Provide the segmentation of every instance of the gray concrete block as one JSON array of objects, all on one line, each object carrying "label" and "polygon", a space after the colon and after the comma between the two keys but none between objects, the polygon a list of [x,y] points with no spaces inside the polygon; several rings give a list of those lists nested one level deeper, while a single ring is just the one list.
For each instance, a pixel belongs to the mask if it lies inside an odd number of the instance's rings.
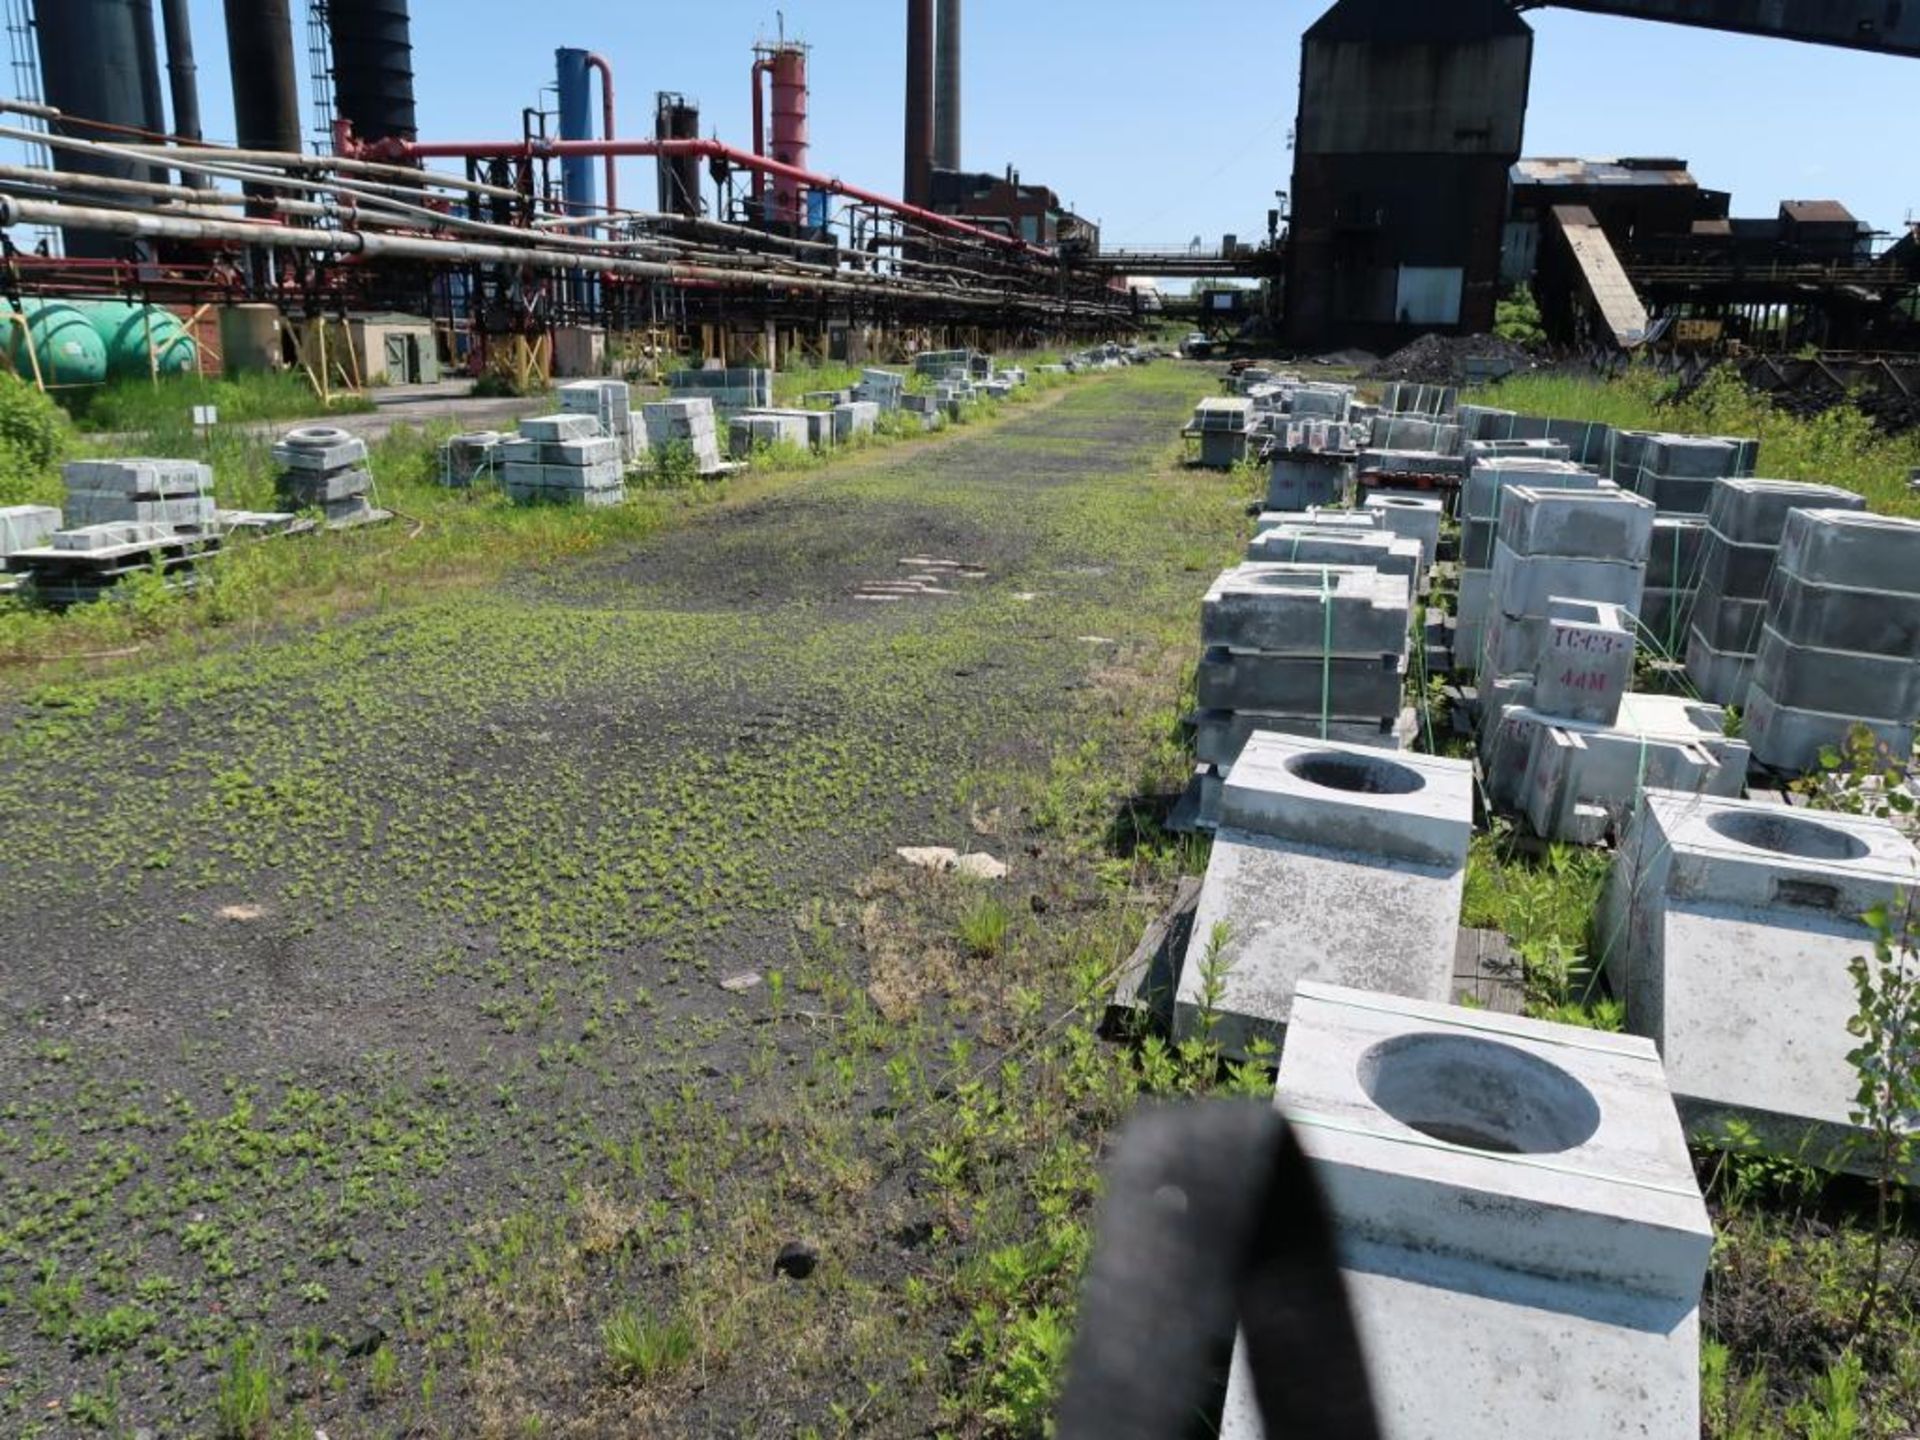
[{"label": "gray concrete block", "polygon": [[1508,548],[1503,538],[1496,541],[1490,576],[1490,613],[1497,612],[1512,616],[1544,616],[1553,597],[1584,599],[1614,604],[1637,614],[1644,581],[1644,562],[1626,562],[1547,555],[1521,556]]},{"label": "gray concrete block", "polygon": [[1437,496],[1391,491],[1375,490],[1367,496],[1364,508],[1379,514],[1384,528],[1398,535],[1419,541],[1422,548],[1423,567],[1431,567],[1436,557],[1444,513],[1442,502]]},{"label": "gray concrete block", "polygon": [[[117,523],[155,524],[171,527],[209,528],[214,524],[216,504],[211,494],[165,499],[135,499],[118,492],[68,491],[62,512],[54,512],[57,520],[64,512],[65,524],[72,527]],[[46,532],[59,528],[58,523]]]},{"label": "gray concrete block", "polygon": [[1691,591],[1699,587],[1709,533],[1705,519],[1693,516],[1656,515],[1648,554],[1646,584],[1653,588]]},{"label": "gray concrete block", "polygon": [[834,406],[831,412],[836,443],[848,443],[855,435],[873,432],[877,426],[881,407],[876,402],[855,400]]},{"label": "gray concrete block", "polygon": [[1759,600],[1764,598],[1777,556],[1777,547],[1763,544],[1735,543],[1710,530],[1706,548],[1702,556],[1698,586],[1700,594],[1724,598]]},{"label": "gray concrete block", "polygon": [[1404,584],[1398,577],[1366,568],[1246,563],[1219,576],[1202,602],[1202,643],[1234,650],[1373,656],[1397,651],[1405,647],[1410,607]]},{"label": "gray concrete block", "polygon": [[1635,644],[1628,614],[1615,605],[1555,599],[1545,623],[1545,639],[1532,668],[1531,707],[1543,713],[1610,726],[1617,719],[1623,697],[1631,689]]},{"label": "gray concrete block", "polygon": [[366,493],[372,486],[371,474],[364,469],[324,472],[285,471],[276,481],[276,492],[280,499],[296,509],[322,505],[343,500]]},{"label": "gray concrete block", "polygon": [[1694,1133],[1712,1139],[1730,1117],[1747,1121],[1773,1150],[1816,1164],[1857,1165],[1863,1156],[1845,1153],[1858,1134],[1851,1119],[1858,1079],[1846,1056],[1856,1042],[1846,1029],[1858,1003],[1847,968],[1853,957],[1872,952],[1873,934],[1860,917],[1875,905],[1895,905],[1920,880],[1920,853],[1890,822],[1835,812],[1809,812],[1756,801],[1710,800],[1653,789],[1624,837],[1602,907],[1605,964],[1613,991],[1626,1001],[1628,1028],[1658,1044],[1683,1115]]},{"label": "gray concrete block", "polygon": [[1863,497],[1840,487],[1815,483],[1745,477],[1716,480],[1708,515],[1711,528],[1724,539],[1735,544],[1777,548],[1785,527],[1787,514],[1796,509],[1864,510]]},{"label": "gray concrete block", "polygon": [[157,544],[175,538],[174,528],[169,525],[140,522],[108,522],[60,530],[51,537],[51,549],[77,553],[101,552],[125,547]]},{"label": "gray concrete block", "polygon": [[1593,558],[1645,565],[1651,542],[1655,508],[1643,498],[1618,491],[1547,490],[1519,484],[1504,491],[1498,525],[1498,541],[1518,555]]},{"label": "gray concrete block", "polygon": [[1782,535],[1777,565],[1807,581],[1920,596],[1920,520],[1842,510],[1794,510],[1789,513]]},{"label": "gray concrete block", "polygon": [[1756,759],[1773,770],[1801,774],[1813,773],[1820,768],[1822,752],[1829,749],[1843,754],[1853,725],[1864,724],[1878,743],[1889,746],[1897,757],[1911,755],[1916,731],[1913,723],[1854,713],[1841,713],[1782,705],[1761,686],[1757,674],[1744,695],[1743,731]]},{"label": "gray concrete block", "polygon": [[1360,530],[1350,527],[1328,527],[1284,525],[1260,530],[1246,551],[1247,561],[1259,563],[1324,564],[1365,566],[1404,577],[1410,589],[1417,583],[1422,561],[1420,541],[1381,530]]},{"label": "gray concrete block", "polygon": [[1267,506],[1274,510],[1300,510],[1310,506],[1338,504],[1347,494],[1352,478],[1351,463],[1330,457],[1323,459],[1306,459],[1283,454],[1272,461],[1267,492]]},{"label": "gray concrete block", "polygon": [[[1325,1196],[1382,1435],[1392,1440],[1553,1434],[1566,1440],[1681,1440],[1699,1433],[1698,1302],[1713,1238],[1659,1062],[1650,1044],[1483,1012],[1357,995],[1307,981],[1300,986],[1274,1103],[1290,1115]],[[1236,1348],[1220,1430],[1223,1440],[1264,1440],[1244,1348]]]},{"label": "gray concrete block", "polygon": [[1920,717],[1920,655],[1879,655],[1829,650],[1791,644],[1770,626],[1764,626],[1754,662],[1753,679],[1778,705],[1838,712],[1904,723]]},{"label": "gray concrete block", "polygon": [[1790,644],[1879,655],[1908,656],[1920,654],[1920,594],[1862,589],[1811,582],[1784,568],[1784,562],[1776,564],[1766,600],[1766,621]]},{"label": "gray concrete block", "polygon": [[34,505],[0,506],[0,571],[5,569],[5,558],[15,552],[39,547],[47,542],[48,538],[62,527],[62,513],[57,507]]},{"label": "gray concrete block", "polygon": [[1338,528],[1371,531],[1384,530],[1381,516],[1375,511],[1326,506],[1312,506],[1302,510],[1294,511],[1270,509],[1262,511],[1256,520],[1256,532],[1282,525],[1301,525],[1317,529]]},{"label": "gray concrete block", "polygon": [[1409,706],[1396,715],[1355,719],[1305,714],[1242,710],[1201,710],[1193,715],[1195,759],[1222,770],[1230,770],[1254,732],[1267,731],[1390,751],[1410,748],[1417,733],[1418,714]]},{"label": "gray concrete block", "polygon": [[119,493],[133,499],[174,499],[212,493],[214,481],[211,467],[201,462],[161,457],[140,457],[69,462],[62,467],[64,485],[70,490]]},{"label": "gray concrete block", "polygon": [[558,442],[599,438],[601,431],[596,415],[563,412],[548,415],[523,418],[519,423],[519,434],[523,439],[545,442]]},{"label": "gray concrete block", "polygon": [[1715,648],[1698,627],[1690,627],[1685,655],[1686,674],[1703,699],[1720,705],[1739,706],[1744,704],[1747,689],[1752,677],[1754,653],[1750,651],[1731,651]]},{"label": "gray concrete block", "polygon": [[1209,649],[1198,663],[1196,700],[1204,708],[1323,715],[1345,719],[1396,715],[1403,704],[1407,658],[1404,651],[1372,657],[1334,656],[1291,656]]}]

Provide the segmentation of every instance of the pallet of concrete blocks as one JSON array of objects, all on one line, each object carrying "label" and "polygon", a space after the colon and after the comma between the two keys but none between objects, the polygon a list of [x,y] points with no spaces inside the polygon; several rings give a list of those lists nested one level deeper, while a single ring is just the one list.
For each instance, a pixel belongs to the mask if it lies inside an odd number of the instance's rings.
[{"label": "pallet of concrete blocks", "polygon": [[1540,441],[1567,447],[1567,458],[1579,464],[1603,467],[1603,473],[1611,475],[1615,457],[1617,434],[1613,427],[1603,422],[1523,415],[1514,411],[1463,403],[1456,408],[1455,421],[1461,428],[1463,444],[1475,442]]},{"label": "pallet of concrete blocks", "polygon": [[1616,483],[1651,500],[1662,513],[1706,514],[1717,479],[1751,476],[1758,451],[1758,440],[1733,437],[1697,436],[1622,430],[1616,434],[1609,475]]},{"label": "pallet of concrete blocks", "polygon": [[1789,513],[1767,592],[1761,637],[1744,706],[1745,729],[1756,759],[1777,772],[1805,773],[1817,770],[1827,749],[1844,754],[1850,732],[1860,724],[1904,766],[1911,758],[1920,711],[1920,520],[1838,510],[1795,510]]},{"label": "pallet of concrete blocks", "polygon": [[34,505],[0,506],[0,573],[8,570],[8,557],[16,552],[42,547],[62,526],[62,513],[57,507]]},{"label": "pallet of concrete blocks", "polygon": [[905,375],[882,369],[862,369],[860,382],[854,389],[854,400],[876,404],[883,413],[900,409],[905,392]]},{"label": "pallet of concrete blocks", "polygon": [[501,484],[508,498],[519,504],[546,503],[607,507],[625,500],[624,471],[618,439],[601,434],[598,419],[590,414],[564,412],[522,420],[518,437],[501,444]]},{"label": "pallet of concrete blocks", "polygon": [[750,459],[756,451],[778,445],[804,450],[810,446],[810,412],[795,410],[773,410],[744,410],[729,419],[729,457],[737,461]]},{"label": "pallet of concrete blocks", "polygon": [[1614,726],[1632,682],[1636,649],[1633,615],[1617,604],[1554,597],[1549,599],[1547,617],[1538,631],[1532,658],[1479,689],[1479,702],[1497,712],[1501,706],[1522,705],[1542,715],[1603,726]]},{"label": "pallet of concrete blocks", "polygon": [[935,385],[934,396],[943,413],[952,421],[958,421],[961,417],[963,408],[973,400],[974,388],[970,383],[962,382],[940,382]]},{"label": "pallet of concrete blocks", "polygon": [[914,418],[925,431],[937,429],[946,423],[946,408],[936,395],[916,392],[903,392],[898,403],[900,412]]},{"label": "pallet of concrete blocks", "polygon": [[1481,638],[1487,617],[1494,543],[1504,496],[1513,486],[1526,485],[1536,489],[1603,490],[1617,488],[1591,470],[1565,459],[1565,449],[1552,442],[1539,442],[1561,453],[1558,459],[1539,454],[1500,453],[1470,461],[1459,500],[1461,546],[1456,615],[1455,667],[1471,674],[1477,667]]},{"label": "pallet of concrete blocks", "polygon": [[938,382],[953,380],[969,381],[973,374],[973,351],[957,350],[925,352],[915,356],[913,362],[914,373]]},{"label": "pallet of concrete blocks", "polygon": [[1696,590],[1688,612],[1684,654],[1689,678],[1702,697],[1726,705],[1743,705],[1761,637],[1767,589],[1789,514],[1796,509],[1864,510],[1864,499],[1854,492],[1824,484],[1753,478],[1719,480],[1709,506]]},{"label": "pallet of concrete blocks", "polygon": [[657,461],[673,453],[684,453],[690,456],[697,473],[704,476],[719,473],[723,468],[712,401],[704,396],[645,404],[640,411],[648,448]]},{"label": "pallet of concrete blocks", "polygon": [[1293,387],[1286,412],[1293,417],[1302,419],[1315,418],[1341,423],[1348,421],[1355,396],[1354,386],[1319,382],[1306,382]]},{"label": "pallet of concrete blocks", "polygon": [[601,434],[612,437],[619,441],[622,462],[629,466],[637,462],[646,450],[644,428],[637,424],[632,412],[631,389],[626,381],[614,379],[589,379],[564,384],[555,389],[563,413],[591,414],[598,420]]},{"label": "pallet of concrete blocks", "polygon": [[1458,404],[1458,389],[1452,386],[1411,382],[1393,382],[1384,387],[1379,408],[1382,414],[1398,416],[1423,416],[1438,420],[1451,418]]},{"label": "pallet of concrete blocks", "polygon": [[1365,448],[1386,452],[1408,452],[1422,455],[1455,456],[1462,454],[1462,433],[1458,425],[1424,416],[1381,413],[1371,422]]},{"label": "pallet of concrete blocks", "polygon": [[[1482,693],[1491,693],[1501,678],[1525,671],[1541,650],[1553,599],[1573,599],[1604,602],[1636,615],[1640,608],[1655,508],[1644,498],[1616,490],[1577,491],[1516,485],[1504,492],[1489,575],[1487,611],[1476,672]],[[1497,715],[1497,705],[1482,705],[1483,730]]]},{"label": "pallet of concrete blocks", "polygon": [[[1363,1344],[1367,1383],[1380,1434],[1398,1439],[1549,1435],[1564,1440],[1692,1440],[1701,1433],[1698,1310],[1714,1237],[1661,1058],[1647,1040],[1306,980],[1298,986],[1274,1095],[1313,1171],[1330,1221],[1344,1292]],[[1245,1344],[1236,1345],[1218,1435],[1224,1440],[1265,1440]]]},{"label": "pallet of concrete blocks", "polygon": [[1198,463],[1205,468],[1228,469],[1248,457],[1256,429],[1253,402],[1243,397],[1214,396],[1202,398],[1182,435],[1199,441]]},{"label": "pallet of concrete blocks", "polygon": [[153,524],[198,530],[213,529],[216,519],[212,469],[204,463],[181,459],[139,458],[68,462],[62,469],[66,493],[62,508],[65,526],[80,527],[103,524]]},{"label": "pallet of concrete blocks", "polygon": [[736,367],[671,371],[667,378],[667,386],[676,398],[706,398],[716,410],[728,411],[770,407],[773,403],[773,371],[756,367]]},{"label": "pallet of concrete blocks", "polygon": [[340,528],[388,518],[388,512],[375,510],[369,498],[374,481],[367,467],[367,442],[335,426],[304,426],[287,432],[272,449],[273,460],[281,467],[276,483],[276,494],[281,507],[288,510],[319,510],[328,528]]},{"label": "pallet of concrete blocks", "polygon": [[482,478],[497,475],[501,462],[500,447],[512,437],[502,432],[492,431],[477,431],[452,436],[442,445],[440,477],[442,485],[450,488],[469,489]]},{"label": "pallet of concrete blocks", "polygon": [[1218,824],[1222,780],[1236,763],[1250,733],[1265,730],[1398,749],[1408,730],[1404,691],[1408,667],[1410,599],[1404,576],[1361,566],[1269,563],[1242,565],[1219,576],[1203,602],[1201,658],[1196,685],[1198,709],[1193,718],[1197,767],[1192,792],[1197,828]]},{"label": "pallet of concrete blocks", "polygon": [[197,564],[219,551],[220,537],[210,530],[198,531],[158,522],[107,522],[61,530],[51,535],[45,545],[17,551],[8,557],[8,573],[18,573],[40,602],[61,607],[101,599],[127,576],[153,574],[157,566],[169,588],[186,589],[198,582]]},{"label": "pallet of concrete blocks", "polygon": [[1742,1121],[1771,1151],[1824,1168],[1859,1169],[1869,1163],[1854,1116],[1860,1075],[1847,1056],[1858,1042],[1847,1030],[1859,1004],[1849,965],[1873,953],[1877,935],[1863,916],[1883,907],[1897,928],[1920,879],[1920,852],[1889,820],[1649,789],[1622,841],[1600,913],[1601,957],[1611,990],[1626,1006],[1626,1029],[1658,1045],[1690,1131],[1704,1141],[1727,1139],[1727,1121]]},{"label": "pallet of concrete blocks", "polygon": [[1687,627],[1697,592],[1707,542],[1707,522],[1704,516],[1655,514],[1640,612],[1636,616],[1636,632],[1642,644],[1660,659],[1672,661],[1684,660],[1687,644]]},{"label": "pallet of concrete blocks", "polygon": [[1434,565],[1445,516],[1443,501],[1437,495],[1377,488],[1368,493],[1362,508],[1379,515],[1381,527],[1387,531],[1418,542],[1422,550],[1422,575]]},{"label": "pallet of concrete blocks", "polygon": [[833,405],[830,413],[833,437],[835,444],[847,444],[857,435],[873,433],[877,429],[881,408],[876,401],[854,400]]},{"label": "pallet of concrete blocks", "polygon": [[1224,784],[1220,819],[1174,1001],[1175,1036],[1185,1039],[1208,1025],[1226,1055],[1245,1059],[1256,1042],[1282,1045],[1297,984],[1311,979],[1439,1002],[1450,993],[1473,810],[1473,777],[1470,762],[1413,753],[1394,753],[1267,731],[1253,735]]}]

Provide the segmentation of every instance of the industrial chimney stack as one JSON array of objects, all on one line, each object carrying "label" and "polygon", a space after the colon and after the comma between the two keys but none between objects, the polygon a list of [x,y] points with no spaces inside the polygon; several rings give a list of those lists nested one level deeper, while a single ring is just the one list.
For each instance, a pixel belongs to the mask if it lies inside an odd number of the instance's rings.
[{"label": "industrial chimney stack", "polygon": [[962,102],[962,0],[939,0],[935,70],[936,77],[934,167],[941,170],[956,171],[961,168]]},{"label": "industrial chimney stack", "polygon": [[934,0],[907,0],[907,26],[904,199],[911,204],[924,207],[931,203],[931,178],[935,146],[934,90],[935,34]]}]

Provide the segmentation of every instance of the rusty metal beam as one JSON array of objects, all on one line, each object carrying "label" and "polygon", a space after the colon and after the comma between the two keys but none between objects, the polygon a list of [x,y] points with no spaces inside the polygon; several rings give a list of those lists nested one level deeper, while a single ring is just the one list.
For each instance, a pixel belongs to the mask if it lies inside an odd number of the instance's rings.
[{"label": "rusty metal beam", "polygon": [[1920,58],[1920,4],[1912,0],[1520,0],[1516,9],[1561,8],[1596,14],[1642,19],[1909,57]]}]

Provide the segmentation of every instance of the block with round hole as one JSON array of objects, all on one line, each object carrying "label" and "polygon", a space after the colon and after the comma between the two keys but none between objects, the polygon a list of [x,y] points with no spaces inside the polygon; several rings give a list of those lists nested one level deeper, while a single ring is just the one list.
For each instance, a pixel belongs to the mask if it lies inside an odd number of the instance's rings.
[{"label": "block with round hole", "polygon": [[[1331,1216],[1344,1284],[1359,1328],[1381,1433],[1389,1438],[1552,1435],[1568,1440],[1698,1435],[1698,1304],[1712,1243],[1712,1232],[1657,1053],[1642,1039],[1373,994],[1303,981],[1275,1095],[1311,1161]],[[1237,1353],[1220,1434],[1242,1440],[1260,1436],[1243,1355]]]},{"label": "block with round hole", "polygon": [[1220,821],[1176,995],[1175,1032],[1182,1037],[1207,1030],[1231,1056],[1246,1055],[1253,1041],[1278,1042],[1285,1034],[1294,988],[1301,978],[1318,978],[1384,992],[1444,1000],[1449,990],[1472,815],[1472,771],[1466,761],[1256,731],[1241,750],[1222,791]]},{"label": "block with round hole", "polygon": [[1711,1138],[1736,1116],[1783,1151],[1823,1164],[1846,1165],[1858,1079],[1846,1056],[1856,1043],[1846,1028],[1858,1005],[1848,963],[1873,951],[1874,935],[1862,915],[1879,905],[1897,913],[1920,885],[1920,851],[1889,821],[1835,812],[1810,812],[1767,802],[1703,797],[1651,789],[1626,833],[1602,905],[1599,951],[1612,990],[1626,1005],[1628,1028],[1658,1045],[1689,1127]]},{"label": "block with round hole", "polygon": [[1435,559],[1443,520],[1443,504],[1437,496],[1378,489],[1367,497],[1364,508],[1380,513],[1382,525],[1396,534],[1418,540],[1422,547],[1423,565],[1431,567]]},{"label": "block with round hole", "polygon": [[1376,656],[1405,648],[1411,602],[1402,579],[1369,568],[1292,564],[1244,564],[1222,573],[1207,593],[1202,608],[1202,643],[1232,650]]}]

